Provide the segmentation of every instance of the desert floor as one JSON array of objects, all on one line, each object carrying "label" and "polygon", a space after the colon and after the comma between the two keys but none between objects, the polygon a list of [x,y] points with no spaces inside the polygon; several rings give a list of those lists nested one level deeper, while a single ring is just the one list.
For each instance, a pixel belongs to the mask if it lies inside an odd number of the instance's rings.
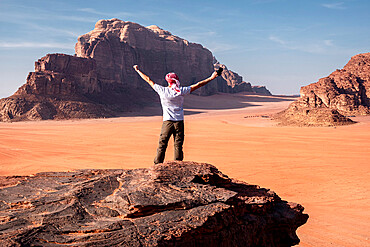
[{"label": "desert floor", "polygon": [[[259,96],[239,94],[232,95],[221,94],[205,97],[189,96],[186,100],[185,142],[184,146],[185,160],[210,163],[214,165],[228,176],[271,189],[284,199],[302,204],[310,217],[307,223],[298,230],[302,246],[370,246],[370,117],[356,117],[357,124],[351,126],[310,128],[286,127],[277,126],[275,122],[263,116],[285,109],[295,98],[289,97]],[[131,113],[119,118],[90,120],[47,121],[14,123],[0,123],[0,175],[28,175],[43,171],[63,171],[87,168],[120,168],[127,169],[152,166],[161,125],[161,111],[157,106],[138,113]],[[171,159],[173,155],[171,139],[166,159]]]}]

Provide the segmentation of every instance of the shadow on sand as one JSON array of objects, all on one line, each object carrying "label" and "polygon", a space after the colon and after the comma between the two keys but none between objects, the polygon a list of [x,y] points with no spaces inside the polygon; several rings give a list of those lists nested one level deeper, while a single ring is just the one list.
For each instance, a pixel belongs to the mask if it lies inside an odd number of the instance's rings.
[{"label": "shadow on sand", "polygon": [[208,96],[201,96],[191,95],[186,98],[184,104],[184,109],[214,110],[218,110],[237,109],[248,107],[260,106],[262,105],[257,103],[273,102],[292,101],[296,100],[296,97],[288,96],[271,96],[244,94],[240,93],[236,94],[229,94],[219,93],[219,94]]},{"label": "shadow on sand", "polygon": [[[158,106],[145,107],[141,110],[132,111],[128,112],[124,112],[118,115],[117,117],[145,117],[158,116],[162,116],[162,109],[160,105],[156,105]],[[193,115],[202,113],[205,111],[195,111],[191,110],[191,111],[184,109],[184,114],[187,115]]]},{"label": "shadow on sand", "polygon": [[[296,100],[297,96],[268,96],[252,94],[247,94],[243,93],[233,94],[219,93],[214,95],[208,96],[199,96],[191,94],[185,98],[184,105],[184,111],[185,115],[193,115],[203,113],[208,110],[218,110],[237,109],[249,107],[261,106],[262,105],[257,103],[291,101]],[[125,112],[119,115],[119,117],[137,117],[158,116],[162,116],[162,109],[158,101],[151,106],[143,108],[139,110],[135,110],[130,112]]]}]

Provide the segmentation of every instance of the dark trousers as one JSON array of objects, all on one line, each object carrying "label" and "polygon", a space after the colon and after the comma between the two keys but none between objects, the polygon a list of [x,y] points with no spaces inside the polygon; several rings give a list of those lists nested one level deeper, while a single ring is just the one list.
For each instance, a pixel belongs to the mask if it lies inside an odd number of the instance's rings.
[{"label": "dark trousers", "polygon": [[157,154],[154,160],[154,164],[163,163],[165,157],[165,153],[167,148],[169,139],[170,139],[171,135],[173,135],[174,141],[174,160],[177,160],[182,161],[183,159],[183,150],[182,150],[184,139],[184,121],[164,121],[162,125],[161,134],[160,133],[159,143],[157,151]]}]

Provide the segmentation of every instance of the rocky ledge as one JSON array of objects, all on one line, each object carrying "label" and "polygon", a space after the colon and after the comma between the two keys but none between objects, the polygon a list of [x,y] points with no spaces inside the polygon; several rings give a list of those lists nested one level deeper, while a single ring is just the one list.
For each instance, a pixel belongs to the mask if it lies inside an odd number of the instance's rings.
[{"label": "rocky ledge", "polygon": [[168,162],[146,169],[124,170],[80,170],[72,172],[53,172],[39,173],[33,176],[17,177],[0,177],[0,246],[179,246],[290,246],[300,243],[295,230],[307,221],[308,215],[304,213],[301,205],[284,201],[272,191],[229,178],[212,165],[189,162]]}]

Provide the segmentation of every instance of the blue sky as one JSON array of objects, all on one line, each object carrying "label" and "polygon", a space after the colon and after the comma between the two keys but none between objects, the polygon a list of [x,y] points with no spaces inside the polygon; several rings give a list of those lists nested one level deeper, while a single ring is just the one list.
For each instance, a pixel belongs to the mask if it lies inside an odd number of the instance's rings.
[{"label": "blue sky", "polygon": [[86,33],[93,29],[96,22],[101,19],[118,18],[122,20],[136,22],[144,26],[156,25],[178,36],[193,42],[199,43],[211,50],[218,60],[243,77],[245,81],[249,81],[254,85],[265,85],[275,94],[298,94],[301,87],[328,75],[336,69],[343,67],[353,55],[370,51],[370,0],[279,0],[201,1],[189,0],[185,1],[165,0],[158,1],[130,0],[111,1],[39,0],[0,0],[0,97],[6,97],[12,94],[24,83],[29,72],[34,70],[34,62],[48,53],[59,53],[74,54],[74,47],[78,36]]}]

